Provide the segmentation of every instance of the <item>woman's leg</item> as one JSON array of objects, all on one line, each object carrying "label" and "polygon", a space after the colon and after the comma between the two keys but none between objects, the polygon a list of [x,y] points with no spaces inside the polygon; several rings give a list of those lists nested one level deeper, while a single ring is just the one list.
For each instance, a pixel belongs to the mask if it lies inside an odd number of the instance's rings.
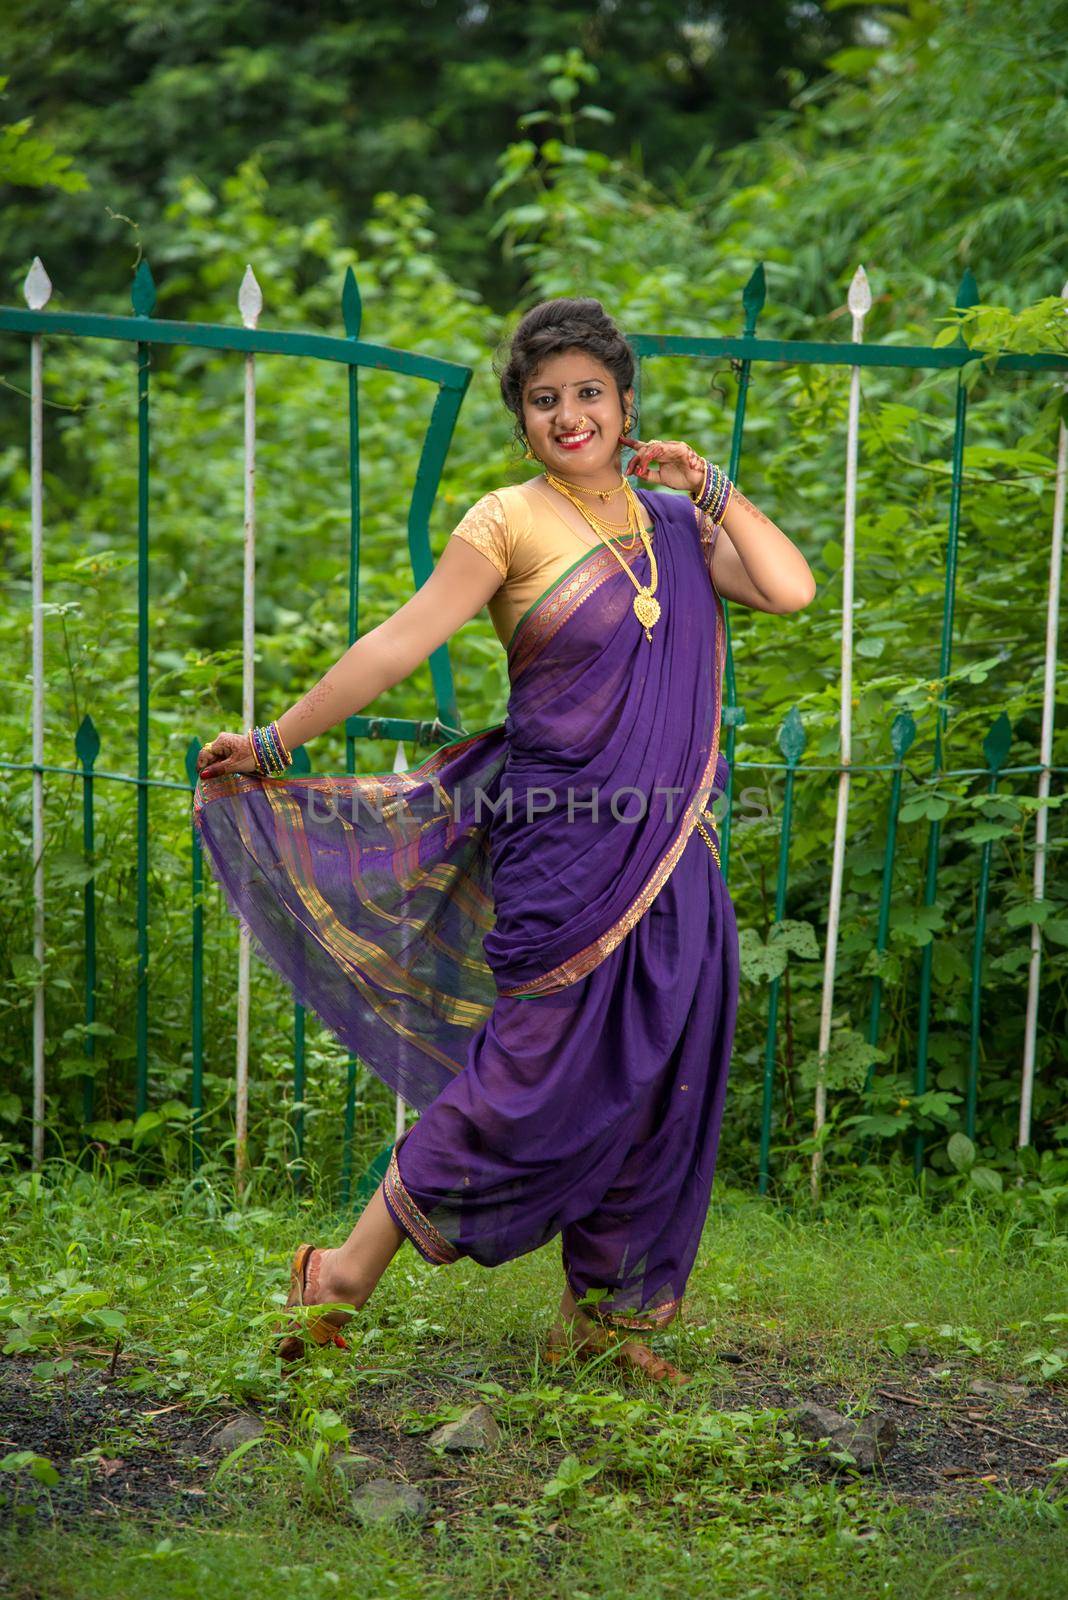
[{"label": "woman's leg", "polygon": [[569,1286],[565,1285],[559,1308],[560,1316],[548,1337],[547,1350],[554,1360],[567,1353],[590,1354],[602,1353],[612,1345],[617,1363],[642,1371],[655,1380],[666,1381],[681,1385],[691,1381],[691,1376],[657,1355],[633,1333],[629,1335],[593,1321],[582,1312]]},{"label": "woman's leg", "polygon": [[[554,1328],[549,1344],[571,1343],[595,1351],[616,1343],[623,1358],[659,1377],[671,1376],[641,1338],[673,1321],[678,1314],[706,1220],[716,1161],[736,1023],[739,972],[737,928],[727,889],[708,853],[688,859],[695,846],[690,842],[676,873],[690,865],[692,877],[673,879],[681,901],[702,886],[702,867],[707,871],[707,891],[692,933],[701,956],[688,1011],[676,1042],[629,1133],[629,1145],[611,1183],[588,1213],[563,1227],[561,1241],[566,1287],[560,1306],[564,1327]],[[576,1306],[594,1288],[605,1291],[586,1313]],[[707,848],[695,833],[696,851]]]},{"label": "woman's leg", "polygon": [[[304,1299],[306,1305],[340,1302],[358,1309],[365,1304],[406,1236],[394,1221],[385,1203],[381,1184],[361,1214],[346,1241],[338,1247],[315,1250],[308,1260]],[[327,1318],[341,1325],[352,1313],[338,1313]]]}]

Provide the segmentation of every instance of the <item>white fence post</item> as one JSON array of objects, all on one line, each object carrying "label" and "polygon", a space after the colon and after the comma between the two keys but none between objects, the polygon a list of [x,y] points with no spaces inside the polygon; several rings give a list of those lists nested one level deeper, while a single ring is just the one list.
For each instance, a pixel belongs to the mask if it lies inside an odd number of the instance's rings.
[{"label": "white fence post", "polygon": [[[250,351],[245,358],[244,429],[244,522],[242,715],[245,728],[251,727],[255,719],[255,604],[256,548],[255,540],[256,400],[255,356]],[[235,1085],[235,1185],[239,1195],[243,1192],[247,1170],[249,1013],[250,1005],[250,935],[243,923],[240,929],[239,948]],[[244,326],[254,330],[263,306],[263,296],[251,266],[247,266],[237,299]]]},{"label": "white fence post", "polygon": [[[850,391],[847,430],[843,556],[840,711],[840,754],[841,770],[839,775],[818,1046],[819,1065],[815,1091],[813,1135],[818,1135],[826,1120],[825,1066],[830,1043],[833,1008],[837,945],[843,884],[852,755],[852,673],[856,490],[859,424],[860,366],[851,366]],[[864,321],[873,301],[864,268],[861,264],[853,276],[847,300],[852,317],[852,338],[855,343],[862,343]],[[811,1189],[814,1200],[819,1198],[822,1152],[818,1147],[812,1152]]]},{"label": "white fence post", "polygon": [[[34,959],[37,971],[33,1015],[32,1164],[35,1170],[42,1165],[44,1148],[45,1078],[45,923],[43,771],[44,743],[43,575],[43,335],[36,334],[31,337],[31,430],[30,453],[32,636],[32,815],[34,918]],[[23,285],[24,298],[31,310],[42,310],[52,294],[52,284],[39,258],[35,257]]]}]

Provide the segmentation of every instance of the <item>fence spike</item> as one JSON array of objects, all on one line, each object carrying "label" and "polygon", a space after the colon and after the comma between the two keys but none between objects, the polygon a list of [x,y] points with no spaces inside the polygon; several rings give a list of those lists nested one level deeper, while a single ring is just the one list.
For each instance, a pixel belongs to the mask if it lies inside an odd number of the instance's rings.
[{"label": "fence spike", "polygon": [[750,334],[754,331],[757,318],[765,303],[766,297],[766,283],[763,262],[758,262],[744,288],[742,298],[743,308],[745,312],[745,334]]},{"label": "fence spike", "polygon": [[865,317],[870,310],[873,302],[869,281],[862,264],[857,267],[852,279],[847,298],[848,307],[853,317]]},{"label": "fence spike", "polygon": [[202,747],[199,737],[193,736],[187,748],[185,758],[185,766],[188,780],[191,785],[195,787],[198,776],[196,762]]},{"label": "fence spike", "polygon": [[243,322],[246,327],[252,329],[256,327],[263,308],[263,294],[251,266],[247,264],[238,295],[238,303]]},{"label": "fence spike", "polygon": [[969,266],[963,273],[957,295],[955,304],[958,309],[964,310],[979,303],[979,293],[976,280]]},{"label": "fence spike", "polygon": [[131,301],[134,312],[140,316],[151,316],[156,306],[156,287],[152,273],[147,260],[143,258],[137,267],[131,291]]},{"label": "fence spike", "polygon": [[902,760],[916,738],[916,726],[915,721],[911,713],[907,711],[902,711],[897,714],[892,725],[890,735],[891,746],[895,756],[898,760]]},{"label": "fence spike", "polygon": [[347,337],[359,338],[362,320],[362,303],[355,275],[350,265],[345,274],[341,299],[344,323]]},{"label": "fence spike", "polygon": [[989,767],[993,773],[997,773],[1006,762],[1012,738],[1011,722],[1004,710],[995,721],[983,742],[983,751]]},{"label": "fence spike", "polygon": [[85,714],[75,736],[75,748],[78,758],[84,767],[88,768],[93,765],[100,751],[101,739],[90,714]]},{"label": "fence spike", "polygon": [[779,733],[778,741],[779,747],[789,765],[794,766],[799,762],[807,741],[801,717],[796,705],[787,713]]},{"label": "fence spike", "polygon": [[24,297],[30,309],[35,311],[43,308],[51,297],[53,286],[48,274],[39,257],[35,256],[24,281],[23,290]]}]

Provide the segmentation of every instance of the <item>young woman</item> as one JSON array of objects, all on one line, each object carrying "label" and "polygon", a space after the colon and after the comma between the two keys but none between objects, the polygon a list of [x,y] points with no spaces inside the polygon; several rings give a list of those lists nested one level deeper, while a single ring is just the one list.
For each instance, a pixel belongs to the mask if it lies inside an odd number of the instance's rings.
[{"label": "young woman", "polygon": [[[268,727],[219,735],[201,752],[194,814],[211,866],[263,955],[346,1045],[422,1114],[395,1145],[385,1180],[337,1248],[297,1247],[287,1305],[333,1307],[290,1327],[282,1359],[329,1340],[367,1299],[405,1238],[436,1265],[467,1256],[490,1268],[560,1237],[565,1287],[545,1355],[603,1350],[661,1380],[689,1381],[636,1336],[678,1315],[708,1209],[738,1004],[738,946],[734,913],[721,873],[711,794],[725,790],[728,766],[719,749],[724,627],[722,598],[781,615],[808,605],[816,587],[805,559],[785,534],[686,442],[629,438],[635,364],[624,337],[596,299],[559,299],[538,304],[521,319],[500,376],[502,398],[541,474],[481,497],[454,529],[430,578],[393,616],[361,637],[305,696]],[[291,751],[373,702],[486,605],[507,657],[511,693],[504,722],[445,745],[410,773],[284,778]],[[636,451],[628,472],[682,493],[636,492],[620,473],[623,443]]]}]

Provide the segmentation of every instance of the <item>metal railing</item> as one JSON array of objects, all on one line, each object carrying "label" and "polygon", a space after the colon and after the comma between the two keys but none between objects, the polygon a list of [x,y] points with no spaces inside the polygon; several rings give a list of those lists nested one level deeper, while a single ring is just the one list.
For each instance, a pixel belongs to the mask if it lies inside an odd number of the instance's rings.
[{"label": "metal railing", "polygon": [[[435,383],[438,393],[422,449],[408,516],[408,548],[417,587],[431,572],[428,519],[470,373],[464,366],[361,341],[360,297],[350,268],[341,294],[345,336],[259,331],[262,297],[250,268],[240,290],[243,328],[152,320],[156,290],[144,261],[133,282],[133,317],[47,312],[50,284],[38,260],[26,280],[27,310],[0,307],[0,329],[28,336],[30,344],[30,475],[33,623],[33,761],[0,761],[0,768],[32,771],[34,878],[34,952],[41,974],[34,996],[32,1152],[35,1165],[43,1159],[45,1094],[44,867],[44,774],[80,776],[83,787],[83,847],[88,859],[94,848],[94,786],[101,780],[137,785],[137,947],[136,1112],[148,1111],[148,800],[152,787],[187,792],[195,786],[199,740],[186,753],[187,785],[150,777],[148,757],[150,498],[150,370],[153,345],[189,346],[234,353],[244,358],[244,588],[242,717],[254,722],[253,626],[256,574],[256,355],[266,353],[342,363],[348,370],[349,548],[349,642],[358,637],[360,553],[359,371],[371,367]],[[60,335],[122,341],[134,345],[138,430],[138,759],[136,776],[95,769],[101,741],[89,716],[75,733],[75,767],[45,765],[43,715],[44,546],[42,388],[43,339]],[[863,268],[858,268],[849,291],[852,342],[828,343],[758,339],[755,326],[765,299],[763,267],[758,266],[743,291],[744,330],[738,337],[634,336],[639,413],[643,362],[652,357],[730,361],[738,378],[728,473],[738,477],[753,363],[806,363],[850,369],[849,407],[844,456],[843,577],[838,762],[804,764],[805,732],[796,708],[785,717],[777,739],[783,762],[735,762],[735,743],[746,712],[738,698],[729,619],[723,715],[730,769],[747,767],[784,773],[775,900],[776,925],[786,916],[796,783],[800,775],[837,774],[837,799],[822,980],[811,1182],[817,1194],[827,1105],[823,1068],[830,1047],[852,774],[890,773],[876,939],[877,953],[887,952],[905,758],[916,732],[910,713],[898,713],[889,732],[890,758],[874,765],[854,762],[852,752],[854,574],[860,373],[863,368],[957,371],[938,680],[945,681],[951,668],[967,403],[964,369],[977,354],[962,343],[929,347],[863,344],[863,327],[872,300]],[[938,710],[931,778],[983,777],[991,794],[1007,775],[1037,774],[1037,800],[1049,799],[1053,774],[1054,707],[1066,472],[1066,429],[1060,422],[1050,549],[1040,759],[1034,766],[1008,766],[1010,726],[1002,713],[983,743],[984,766],[950,771],[942,767],[943,704]],[[436,715],[427,721],[359,715],[346,722],[346,771],[355,772],[355,740],[366,737],[433,745],[461,730],[446,645],[430,656]],[[975,1132],[981,1022],[981,984],[991,861],[989,840],[978,851],[965,1130]],[[203,870],[195,837],[192,855],[192,1104],[195,1127],[203,1111]],[[247,1165],[249,940],[240,930],[235,1085],[236,1167],[239,1186]],[[1031,922],[1027,1007],[1022,1047],[1018,1139],[1029,1144],[1042,957],[1041,923]],[[761,1194],[768,1187],[775,1098],[780,976],[771,977],[765,1035],[758,1183]],[[917,1096],[927,1090],[933,945],[921,955],[914,1085]],[[86,1055],[92,1057],[96,1016],[95,885],[84,884]],[[295,1137],[298,1154],[304,1150],[304,1010],[297,1005],[294,1036]],[[359,1061],[349,1056],[342,1168],[342,1202],[351,1194],[353,1119]],[[1000,355],[999,371],[1068,375],[1068,356]],[[1049,810],[1040,803],[1035,816],[1033,900],[1045,900]],[[941,849],[940,816],[929,816],[923,905],[935,905]],[[882,978],[873,978],[866,1037],[874,1047],[880,1035]],[[721,830],[723,871],[730,868],[732,809],[729,792]],[[975,282],[967,272],[956,301],[959,309],[977,303]],[[361,1190],[380,1175],[388,1144],[364,1175]],[[916,1132],[913,1151],[915,1172],[923,1166],[924,1136]],[[83,1112],[92,1117],[92,1078],[86,1075]],[[310,771],[306,753],[299,750],[294,770]],[[403,1129],[405,1107],[398,1101],[396,1134]],[[201,1160],[200,1139],[194,1134],[193,1162]]]},{"label": "metal railing", "polygon": [[[35,1166],[43,1159],[45,1094],[45,985],[44,772],[81,775],[84,783],[84,847],[93,850],[93,784],[103,779],[137,784],[137,866],[136,1115],[148,1110],[149,923],[148,912],[149,790],[185,787],[149,776],[150,371],[153,346],[178,346],[233,352],[244,357],[244,546],[242,717],[245,726],[254,721],[254,611],[256,591],[256,355],[269,354],[343,364],[348,372],[349,555],[348,638],[354,643],[359,631],[360,526],[360,423],[358,373],[365,367],[436,383],[437,394],[421,451],[407,518],[409,553],[417,587],[430,575],[429,516],[471,370],[462,365],[361,340],[361,299],[351,267],[346,274],[340,301],[346,337],[258,330],[263,296],[250,266],[238,296],[243,328],[152,320],[157,292],[147,261],[140,262],[132,288],[133,317],[45,311],[53,286],[37,257],[23,289],[29,309],[0,308],[0,329],[30,336],[30,450],[33,635],[32,763],[0,762],[8,770],[33,770],[32,813],[34,868],[34,956],[42,975],[34,992],[32,1154]],[[44,766],[43,669],[44,541],[43,491],[43,340],[61,335],[120,341],[134,345],[138,440],[137,461],[138,705],[136,777],[93,769],[101,741],[88,717],[74,741],[80,768]],[[355,741],[364,736],[434,744],[460,730],[448,648],[443,644],[429,658],[437,714],[431,721],[354,715],[346,720],[346,771],[355,772]],[[236,1170],[239,1188],[247,1165],[250,938],[240,927],[235,1076]],[[197,843],[193,846],[192,1109],[198,1119],[203,1110],[203,985],[202,864]],[[95,1038],[95,885],[85,884],[86,1051],[91,1057]],[[347,1198],[351,1179],[351,1149],[358,1061],[349,1056],[342,1185]],[[303,1099],[304,1013],[298,1005],[295,1034],[297,1101]],[[190,786],[195,787],[199,740],[192,740],[185,759]],[[85,1078],[85,1120],[92,1118],[92,1078]],[[296,771],[311,769],[304,751],[297,751]],[[303,1147],[303,1118],[298,1111],[297,1148]],[[193,1163],[200,1163],[200,1141],[194,1137]]]}]

